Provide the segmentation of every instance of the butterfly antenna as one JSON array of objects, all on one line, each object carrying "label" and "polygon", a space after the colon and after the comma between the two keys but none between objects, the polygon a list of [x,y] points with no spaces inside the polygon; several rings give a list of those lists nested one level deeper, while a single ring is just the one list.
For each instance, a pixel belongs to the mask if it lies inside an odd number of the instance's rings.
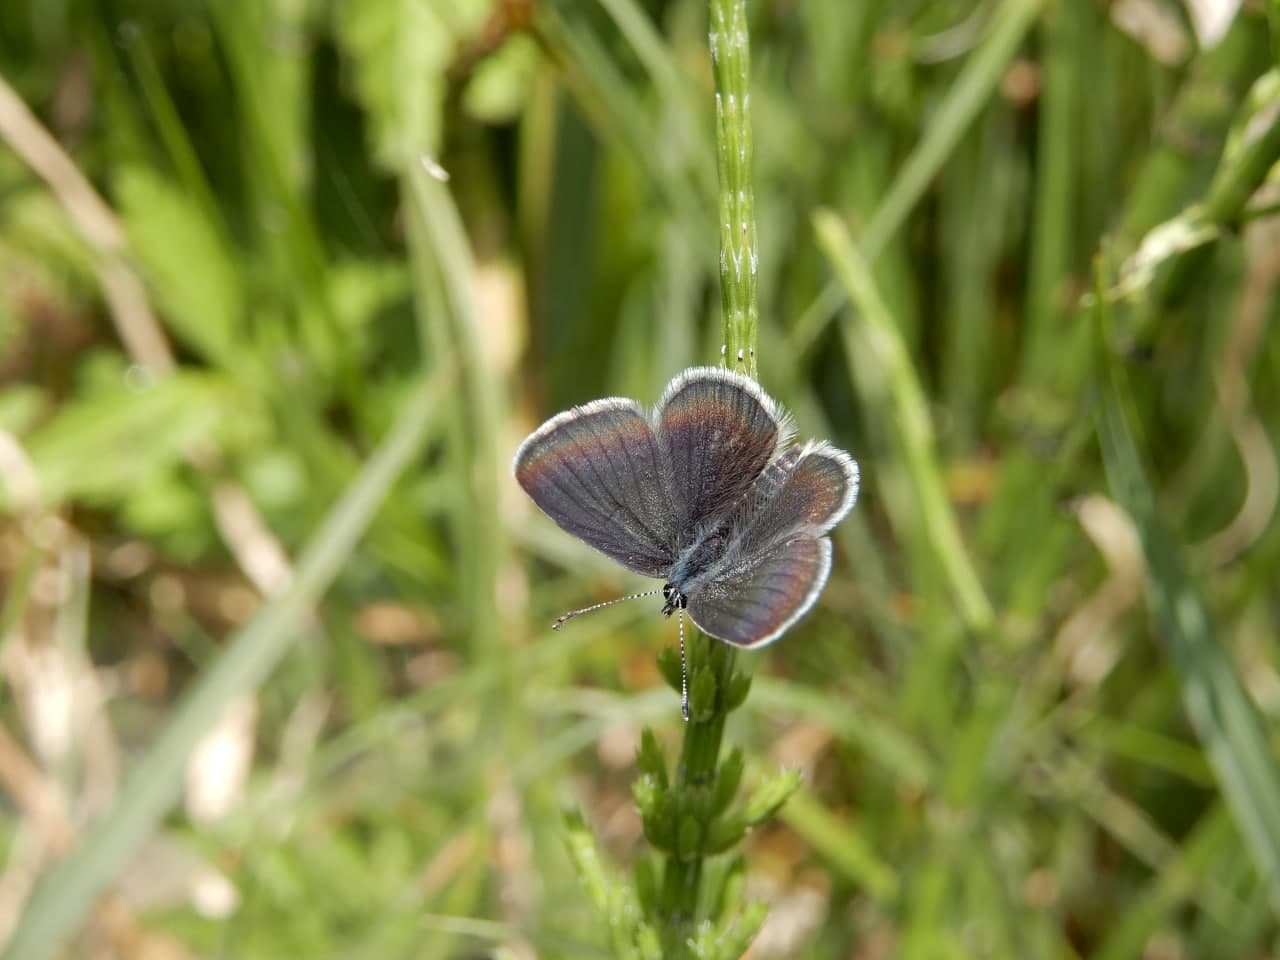
[{"label": "butterfly antenna", "polygon": [[593,604],[587,607],[567,612],[558,618],[552,625],[552,629],[557,630],[567,621],[579,616],[608,606],[627,601],[654,596],[661,593],[660,588]]},{"label": "butterfly antenna", "polygon": [[690,718],[690,714],[688,694],[688,680],[685,641],[683,608],[678,608],[679,616],[679,639],[681,670],[681,711],[683,720],[687,723]]}]

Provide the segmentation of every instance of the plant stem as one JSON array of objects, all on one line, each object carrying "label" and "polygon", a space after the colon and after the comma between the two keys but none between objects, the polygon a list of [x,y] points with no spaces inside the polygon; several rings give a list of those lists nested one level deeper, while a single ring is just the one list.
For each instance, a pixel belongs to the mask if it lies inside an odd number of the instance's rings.
[{"label": "plant stem", "polygon": [[1267,9],[1270,31],[1273,65],[1280,69],[1280,0],[1269,0]]},{"label": "plant stem", "polygon": [[1255,83],[1252,91],[1253,111],[1249,119],[1247,141],[1220,165],[1208,191],[1205,203],[1205,217],[1211,224],[1228,225],[1237,222],[1248,201],[1263,183],[1280,154],[1280,118],[1276,111],[1280,98],[1280,68],[1276,68]]},{"label": "plant stem", "polygon": [[1148,231],[1177,213],[1194,187],[1198,177],[1209,174],[1207,167],[1215,162],[1213,145],[1190,150],[1186,144],[1218,145],[1224,140],[1241,102],[1264,66],[1266,35],[1259,17],[1243,9],[1225,37],[1212,49],[1193,62],[1187,79],[1159,126],[1165,134],[1155,143],[1140,166],[1116,228],[1115,249],[1122,256],[1135,248]]},{"label": "plant stem", "polygon": [[[673,795],[687,797],[714,784],[725,721],[730,708],[724,693],[729,689],[734,667],[734,651],[726,644],[699,633],[690,645],[690,674],[695,692],[690,719],[686,726],[673,786]],[[675,807],[678,820],[676,846],[665,862],[661,898],[664,946],[667,956],[683,956],[696,919],[704,858],[701,847],[711,823],[697,821],[693,813],[680,810],[687,805],[677,800]],[[714,697],[709,705],[702,694],[708,687],[708,676],[714,680]]]},{"label": "plant stem", "polygon": [[[709,0],[709,44],[715,80],[717,164],[719,180],[720,267],[723,336],[727,364],[756,376],[758,250],[754,211],[749,81],[749,41],[745,0]],[[733,705],[727,695],[734,677],[734,651],[727,645],[694,630],[689,647],[689,672],[692,706],[673,783],[675,797],[686,798],[715,783],[725,719]],[[665,956],[685,956],[696,919],[705,856],[703,846],[710,824],[676,800],[677,842],[665,862],[660,903]]]},{"label": "plant stem", "polygon": [[756,376],[755,350],[758,320],[757,280],[759,266],[751,171],[753,152],[750,121],[749,42],[745,0],[711,0],[709,42],[715,77],[717,166],[719,179],[720,268],[723,330],[728,363],[733,363],[741,351],[747,374]]}]

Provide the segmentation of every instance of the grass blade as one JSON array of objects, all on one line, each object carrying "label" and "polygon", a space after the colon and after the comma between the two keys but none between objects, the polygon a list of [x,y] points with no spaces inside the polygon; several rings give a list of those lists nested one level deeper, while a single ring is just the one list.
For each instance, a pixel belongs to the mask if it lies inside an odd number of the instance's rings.
[{"label": "grass blade", "polygon": [[[1114,496],[1132,517],[1141,539],[1146,566],[1146,591],[1151,611],[1179,678],[1186,712],[1206,752],[1234,818],[1276,909],[1280,912],[1280,776],[1255,706],[1241,684],[1228,655],[1216,639],[1205,606],[1180,563],[1178,547],[1159,519],[1153,493],[1142,465],[1126,410],[1123,374],[1114,358],[1105,349],[1105,321],[1098,321],[1099,370],[1096,421],[1107,477]],[[1105,307],[1099,304],[1098,317],[1104,316]]]},{"label": "grass blade", "polygon": [[819,210],[813,217],[818,243],[861,318],[846,335],[846,352],[857,368],[857,380],[861,389],[883,394],[878,402],[893,418],[888,431],[896,438],[913,490],[921,530],[930,545],[968,628],[982,634],[991,627],[994,615],[985,591],[965,548],[950,502],[947,497],[935,452],[933,429],[925,396],[889,310],[877,290],[867,260],[855,246],[842,221],[832,211]]},{"label": "grass blade", "polygon": [[[993,27],[981,47],[976,51],[935,111],[935,120],[909,156],[883,200],[876,209],[860,239],[859,246],[868,260],[873,263],[905,222],[996,89],[1022,41],[1040,13],[1044,0],[1007,0],[993,17]],[[815,342],[843,301],[843,292],[838,283],[829,282],[798,322],[792,337],[796,349],[802,353]]]}]

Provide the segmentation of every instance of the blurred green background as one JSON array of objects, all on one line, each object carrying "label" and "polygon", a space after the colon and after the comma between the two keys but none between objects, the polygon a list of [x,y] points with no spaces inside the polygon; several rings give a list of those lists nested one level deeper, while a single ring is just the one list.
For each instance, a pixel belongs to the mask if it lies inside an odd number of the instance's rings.
[{"label": "blurred green background", "polygon": [[[642,724],[673,749],[682,733],[677,700],[654,665],[675,627],[638,602],[549,631],[562,611],[643,587],[539,516],[509,478],[509,455],[537,422],[570,404],[617,393],[651,403],[675,371],[720,356],[715,143],[705,0],[10,0],[0,6],[0,628],[0,933],[14,958],[53,943],[73,957],[606,957],[608,939],[565,854],[563,808],[581,808],[611,862],[623,870],[645,846],[629,789]],[[861,460],[864,496],[838,532],[835,571],[816,609],[772,649],[744,657],[756,685],[726,734],[750,756],[748,778],[794,766],[806,785],[746,846],[749,894],[772,908],[752,957],[1235,957],[1280,956],[1280,796],[1276,771],[1280,378],[1277,192],[1259,182],[1276,158],[1280,74],[1264,4],[1077,0],[760,0],[750,3],[762,385],[795,413],[801,436],[825,436]],[[1095,273],[1124,289],[1100,325],[1087,307]],[[880,312],[851,279],[866,261]]]}]

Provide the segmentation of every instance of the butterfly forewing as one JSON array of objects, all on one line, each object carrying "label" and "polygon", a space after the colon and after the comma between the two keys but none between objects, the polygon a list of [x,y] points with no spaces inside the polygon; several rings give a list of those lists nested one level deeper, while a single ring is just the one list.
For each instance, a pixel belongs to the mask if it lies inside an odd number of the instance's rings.
[{"label": "butterfly forewing", "polygon": [[653,429],[637,402],[620,398],[609,398],[579,407],[551,419],[527,439],[517,451],[512,465],[517,481],[543,511],[563,529],[633,571],[650,577],[664,577],[674,560],[675,522],[671,509],[667,478]]},{"label": "butterfly forewing", "polygon": [[808,610],[825,585],[831,563],[831,544],[829,539],[800,536],[777,544],[765,554],[738,560],[704,582],[696,593],[689,596],[687,610],[694,622],[707,634],[741,647],[761,647],[779,636]]},{"label": "butterfly forewing", "polygon": [[658,443],[670,471],[672,505],[682,537],[689,537],[696,526],[710,524],[736,506],[777,451],[785,430],[781,414],[771,400],[749,379],[715,368],[692,368],[672,381],[661,399],[656,414]]}]

